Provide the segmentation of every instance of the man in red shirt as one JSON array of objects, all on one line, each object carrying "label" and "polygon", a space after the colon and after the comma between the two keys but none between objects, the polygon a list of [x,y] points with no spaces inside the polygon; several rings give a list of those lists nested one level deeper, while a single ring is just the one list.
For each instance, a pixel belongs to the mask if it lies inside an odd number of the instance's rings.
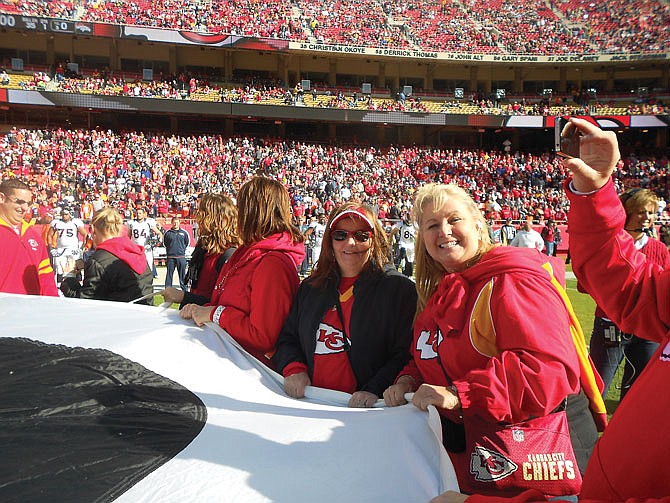
[{"label": "man in red shirt", "polygon": [[32,203],[33,198],[30,187],[16,178],[0,182],[0,247],[3,251],[0,255],[0,292],[22,294],[58,296],[54,274],[49,258],[45,244],[40,233],[29,223],[24,220],[23,216]]}]

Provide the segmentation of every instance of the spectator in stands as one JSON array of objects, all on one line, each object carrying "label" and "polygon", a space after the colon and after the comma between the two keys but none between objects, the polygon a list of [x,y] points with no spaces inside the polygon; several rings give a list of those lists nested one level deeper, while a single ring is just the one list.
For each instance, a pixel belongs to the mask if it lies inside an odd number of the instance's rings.
[{"label": "spectator in stands", "polygon": [[526,220],[522,225],[521,229],[516,233],[515,237],[511,240],[510,246],[524,248],[534,248],[541,252],[544,248],[544,241],[541,235],[532,228],[532,220]]},{"label": "spectator in stands", "polygon": [[206,193],[200,199],[196,216],[196,220],[198,231],[198,239],[190,260],[186,274],[186,280],[190,287],[190,291],[179,290],[170,286],[161,292],[166,302],[179,303],[181,308],[187,304],[195,304],[202,305],[210,301],[215,283],[223,266],[241,243],[237,235],[237,209],[230,198],[222,194]]},{"label": "spectator in stands", "polygon": [[209,303],[205,307],[189,303],[180,310],[182,318],[191,319],[199,326],[211,321],[225,330],[256,358],[270,366],[270,356],[274,352],[278,335],[286,319],[299,284],[297,268],[305,256],[304,237],[292,222],[292,216],[289,194],[282,184],[275,180],[262,177],[254,177],[242,186],[237,196],[238,216],[237,228],[242,244],[220,271]]},{"label": "spectator in stands", "polygon": [[2,251],[0,255],[0,292],[21,294],[58,296],[53,270],[44,240],[38,230],[23,218],[33,201],[33,195],[30,187],[19,179],[15,178],[1,181],[0,186],[0,247]]},{"label": "spectator in stands", "polygon": [[[97,212],[91,222],[93,243],[95,247],[95,251],[85,264],[80,260],[76,261],[72,269],[67,271],[60,288],[66,297],[126,302],[133,301],[152,293],[153,275],[144,255],[144,248],[132,242],[126,235],[122,235],[123,219],[115,209],[109,207]],[[82,266],[84,271],[83,284],[77,280],[76,275]],[[151,299],[144,299],[142,303],[151,304]]]},{"label": "spectator in stands", "polygon": [[[387,406],[406,404],[405,393],[414,392],[412,404],[425,411],[430,404],[437,407],[448,431],[454,431],[458,423],[477,417],[488,423],[515,423],[549,414],[567,400],[567,414],[573,448],[581,471],[585,469],[597,436],[595,417],[605,426],[606,412],[588,359],[578,357],[586,348],[573,340],[572,332],[579,329],[570,316],[565,293],[555,282],[563,282],[545,269],[547,258],[536,251],[493,245],[488,236],[485,219],[476,204],[464,190],[452,185],[427,184],[417,192],[414,208],[414,221],[418,228],[416,281],[419,298],[414,326],[413,359],[401,372],[395,384],[383,393]],[[450,452],[461,488],[470,488],[470,453],[463,452],[464,438],[462,429],[444,443]],[[549,327],[545,322],[549,316],[553,321]],[[589,398],[594,414],[589,413]]]},{"label": "spectator in stands", "polygon": [[323,240],[322,255],[314,272],[302,283],[277,343],[277,350],[273,357],[275,368],[284,375],[284,388],[289,397],[302,398],[308,385],[351,393],[349,407],[372,407],[409,359],[409,348],[413,315],[416,305],[416,293],[413,282],[399,274],[389,259],[389,247],[386,234],[373,211],[357,202],[349,202],[335,209],[328,220]]}]

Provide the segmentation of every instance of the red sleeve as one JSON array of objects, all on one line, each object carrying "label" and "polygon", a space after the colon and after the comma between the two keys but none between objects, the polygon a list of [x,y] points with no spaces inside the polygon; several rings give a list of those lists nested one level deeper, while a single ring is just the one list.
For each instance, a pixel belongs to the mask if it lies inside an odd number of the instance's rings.
[{"label": "red sleeve", "polygon": [[574,272],[585,289],[621,329],[626,332],[640,334],[647,338],[659,342],[664,338],[670,325],[670,270],[663,271],[659,266],[647,262],[645,256],[635,249],[632,238],[623,229],[625,222],[625,212],[617,196],[612,180],[593,195],[575,195],[566,184],[566,191],[571,203],[569,217],[570,246]]},{"label": "red sleeve", "polygon": [[40,264],[38,271],[40,286],[40,294],[44,296],[59,296],[53,269],[52,268],[49,258],[45,258]]},{"label": "red sleeve", "polygon": [[485,367],[468,372],[463,379],[454,381],[465,414],[471,413],[490,421],[518,422],[532,416],[543,416],[555,409],[568,394],[576,393],[580,388],[580,366],[571,336],[569,315],[559,294],[546,279],[538,275],[509,274],[498,277],[495,282],[490,302],[491,314],[494,325],[496,345],[500,354],[489,359]]},{"label": "red sleeve", "polygon": [[408,375],[413,378],[417,386],[419,386],[424,383],[423,378],[416,365],[414,358],[415,349],[414,348],[415,344],[413,342],[412,346],[411,351],[412,356],[410,360],[400,372],[394,382],[396,382],[401,376]]},{"label": "red sleeve", "polygon": [[657,250],[656,255],[656,261],[664,270],[670,268],[670,252],[664,243],[656,239],[653,239],[653,243]]},{"label": "red sleeve", "polygon": [[308,366],[301,362],[292,362],[285,366],[282,372],[283,377],[287,377],[304,372],[304,373],[308,373]]},{"label": "red sleeve", "polygon": [[273,253],[268,253],[260,261],[252,274],[250,288],[251,293],[250,304],[250,313],[245,312],[232,306],[227,306],[221,315],[219,325],[227,331],[241,344],[247,349],[266,354],[274,351],[279,333],[287,317],[296,292],[299,285],[299,280],[295,266],[290,267],[287,258]]}]

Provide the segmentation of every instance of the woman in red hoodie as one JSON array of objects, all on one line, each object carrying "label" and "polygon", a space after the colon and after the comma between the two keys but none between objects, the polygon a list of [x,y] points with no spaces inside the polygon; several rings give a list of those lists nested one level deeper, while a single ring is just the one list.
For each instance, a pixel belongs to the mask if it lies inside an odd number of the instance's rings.
[{"label": "woman in red hoodie", "polygon": [[61,290],[66,297],[70,297],[123,302],[129,302],[152,293],[153,274],[146,260],[144,248],[134,243],[125,235],[121,236],[123,220],[120,214],[113,208],[107,207],[96,213],[92,221],[92,239],[96,250],[84,265],[83,285],[73,276],[66,276],[61,284]]},{"label": "woman in red hoodie", "polygon": [[274,351],[279,333],[288,314],[299,285],[297,269],[305,257],[304,237],[293,222],[289,193],[279,181],[262,177],[255,177],[243,185],[238,194],[238,235],[243,243],[221,269],[213,290],[210,303],[204,307],[188,303],[179,312],[184,319],[192,319],[199,326],[212,321],[224,329],[250,353],[270,367],[270,357]]},{"label": "woman in red hoodie", "polygon": [[[462,491],[489,494],[518,494],[526,487],[537,487],[552,496],[573,495],[579,492],[579,480],[576,470],[584,471],[597,437],[594,415],[604,426],[605,410],[592,368],[584,356],[586,349],[568,305],[561,286],[562,271],[559,263],[536,250],[495,246],[491,243],[484,218],[473,199],[461,188],[454,185],[427,184],[417,191],[413,211],[417,227],[416,280],[419,301],[414,325],[413,358],[401,372],[395,383],[384,392],[385,403],[392,406],[406,403],[405,394],[414,391],[413,404],[423,410],[434,404],[443,419],[444,438]],[[513,424],[547,416],[561,407],[565,408],[572,446],[578,467],[571,461],[560,474],[535,473],[547,451],[522,466],[510,461],[507,449],[465,447],[465,434],[478,435],[489,425]]]}]

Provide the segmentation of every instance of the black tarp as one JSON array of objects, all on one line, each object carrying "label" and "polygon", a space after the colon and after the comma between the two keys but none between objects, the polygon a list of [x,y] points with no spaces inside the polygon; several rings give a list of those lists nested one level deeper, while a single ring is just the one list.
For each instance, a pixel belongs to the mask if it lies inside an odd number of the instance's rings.
[{"label": "black tarp", "polygon": [[207,417],[206,408],[199,398],[177,383],[150,371],[138,364],[107,350],[78,348],[47,344],[26,339],[0,338],[0,445],[3,451],[0,466],[0,502],[54,501],[83,502],[111,501],[185,448],[203,428]]}]

